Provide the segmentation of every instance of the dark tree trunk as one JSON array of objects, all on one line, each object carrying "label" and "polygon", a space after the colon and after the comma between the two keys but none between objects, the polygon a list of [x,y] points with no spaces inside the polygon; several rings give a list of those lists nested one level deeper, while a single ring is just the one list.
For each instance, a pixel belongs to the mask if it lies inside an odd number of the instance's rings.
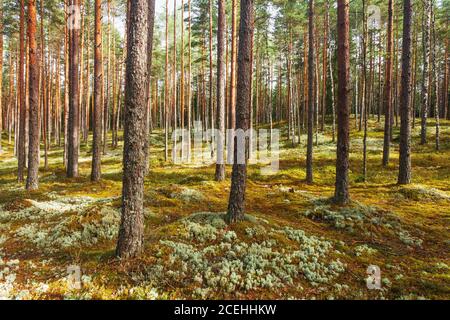
[{"label": "dark tree trunk", "polygon": [[411,181],[411,135],[410,112],[410,97],[411,60],[411,37],[412,15],[412,7],[411,0],[403,0],[404,10],[403,33],[402,64],[402,75],[401,80],[400,103],[401,124],[400,129],[400,148],[398,184],[409,184]]},{"label": "dark tree trunk", "polygon": [[225,178],[224,151],[225,121],[225,76],[226,68],[224,59],[225,45],[226,11],[225,13],[226,5],[225,0],[218,0],[218,20],[217,43],[217,126],[220,133],[218,137],[216,137],[217,141],[217,159],[215,175],[216,181],[223,181]]},{"label": "dark tree trunk", "polygon": [[338,128],[337,145],[336,175],[335,194],[335,201],[339,204],[345,204],[349,202],[348,180],[349,160],[349,150],[350,146],[349,139],[349,123],[350,119],[349,102],[349,80],[350,66],[349,61],[350,57],[349,48],[349,0],[338,0],[337,14],[338,14],[337,26],[338,62],[338,88],[337,111]]},{"label": "dark tree trunk", "polygon": [[[69,103],[68,136],[68,155],[67,176],[70,178],[78,176],[79,130],[79,56],[80,58],[79,49],[79,29],[73,28],[69,32],[69,69]],[[72,0],[71,5],[79,7],[79,0]],[[74,12],[69,12],[69,14],[74,14]]]},{"label": "dark tree trunk", "polygon": [[26,185],[26,190],[34,190],[38,189],[39,154],[39,105],[38,101],[39,81],[39,69],[37,55],[36,28],[37,28],[36,7],[36,0],[28,0],[28,30],[29,52],[29,142],[28,165],[28,173]]},{"label": "dark tree trunk", "polygon": [[309,184],[313,182],[313,137],[314,115],[314,84],[315,62],[314,18],[314,0],[309,0],[309,43],[308,66],[308,115],[307,124],[308,128],[307,147],[306,172],[306,180]]},{"label": "dark tree trunk", "polygon": [[95,0],[95,17],[94,28],[95,36],[94,43],[95,41],[94,54],[94,94],[93,127],[93,143],[92,158],[91,181],[99,181],[101,177],[101,157],[102,137],[101,133],[102,127],[102,112],[103,90],[103,69],[102,46],[101,17],[102,14],[101,9],[101,0]]},{"label": "dark tree trunk", "polygon": [[392,96],[391,92],[392,88],[392,68],[393,46],[393,8],[394,10],[393,0],[389,0],[388,11],[388,19],[387,42],[386,64],[385,87],[384,97],[385,115],[384,137],[383,156],[383,166],[387,166],[389,162],[391,137],[390,136],[391,130],[391,126],[392,118],[391,120],[392,108]]},{"label": "dark tree trunk", "polygon": [[[250,112],[249,107],[251,84],[251,69],[252,51],[251,51],[254,26],[253,0],[241,0],[239,40],[237,75],[237,87],[239,92],[236,103],[236,130],[242,129],[245,133],[249,129],[250,121]],[[231,188],[228,207],[227,222],[232,223],[242,220],[244,215],[246,180],[247,169],[246,162],[242,163],[238,163],[238,150],[237,139],[234,137],[234,157]],[[239,150],[239,153],[245,155],[248,144],[245,142],[245,150]]]},{"label": "dark tree trunk", "polygon": [[147,71],[147,40],[152,41],[148,37],[148,3],[144,0],[130,1],[130,11],[127,35],[126,80],[125,99],[124,124],[123,186],[122,193],[122,215],[116,252],[117,256],[124,258],[134,257],[140,253],[142,248],[144,232],[143,199],[144,195],[145,155],[146,139],[147,135],[145,111],[146,107],[146,96],[148,76]]}]

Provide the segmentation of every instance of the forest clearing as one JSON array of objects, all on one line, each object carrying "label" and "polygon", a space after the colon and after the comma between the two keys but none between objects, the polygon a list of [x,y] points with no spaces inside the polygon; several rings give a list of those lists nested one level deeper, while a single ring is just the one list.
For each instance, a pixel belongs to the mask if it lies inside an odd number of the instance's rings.
[{"label": "forest clearing", "polygon": [[147,0],[18,0],[0,0],[0,249],[0,299],[41,300],[450,300],[450,133],[448,34],[449,1],[434,0],[337,0]]}]

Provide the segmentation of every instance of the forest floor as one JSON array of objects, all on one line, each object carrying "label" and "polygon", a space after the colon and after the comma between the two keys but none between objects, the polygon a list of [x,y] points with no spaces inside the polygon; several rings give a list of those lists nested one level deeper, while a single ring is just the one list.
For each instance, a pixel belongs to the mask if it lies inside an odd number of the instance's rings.
[{"label": "forest floor", "polygon": [[[145,182],[145,250],[139,258],[123,262],[113,257],[120,218],[122,162],[121,148],[107,150],[102,162],[102,181],[94,184],[89,181],[91,154],[83,143],[80,154],[80,178],[66,179],[62,161],[62,147],[50,146],[48,170],[40,170],[40,191],[28,192],[16,180],[17,162],[13,155],[13,148],[4,133],[2,143],[4,152],[0,154],[0,298],[27,299],[270,299],[450,299],[450,121],[443,121],[441,129],[441,152],[434,151],[434,123],[429,121],[429,145],[419,146],[419,125],[414,129],[412,148],[413,185],[403,187],[396,185],[398,166],[398,128],[395,129],[390,166],[382,168],[383,125],[372,119],[370,123],[368,138],[368,170],[366,183],[362,178],[362,132],[351,131],[351,165],[350,175],[352,204],[343,208],[334,206],[329,200],[334,191],[335,167],[335,146],[326,127],[326,135],[318,134],[318,144],[314,149],[314,184],[305,184],[305,135],[300,146],[292,147],[289,141],[281,140],[280,171],[274,175],[261,175],[260,165],[249,166],[246,199],[247,220],[232,226],[224,224],[223,215],[227,208],[231,167],[227,165],[227,180],[219,183],[214,181],[214,166],[173,165],[165,163],[163,133],[155,132],[151,138],[151,170]],[[378,266],[381,272],[381,289],[369,290],[366,285],[368,265]],[[69,280],[70,266],[79,266],[81,270],[81,289],[74,287]]]}]

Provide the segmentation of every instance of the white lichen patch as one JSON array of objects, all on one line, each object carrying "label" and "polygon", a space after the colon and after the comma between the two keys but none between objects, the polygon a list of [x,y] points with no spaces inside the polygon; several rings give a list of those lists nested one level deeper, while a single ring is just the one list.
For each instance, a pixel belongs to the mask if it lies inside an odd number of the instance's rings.
[{"label": "white lichen patch", "polygon": [[421,247],[423,243],[423,240],[419,238],[412,236],[408,231],[402,230],[398,232],[398,235],[400,240],[405,244],[409,246],[412,246]]},{"label": "white lichen patch", "polygon": [[393,191],[399,196],[406,199],[411,200],[419,201],[424,200],[433,201],[450,200],[450,194],[438,189],[421,185],[408,185],[410,186],[404,186],[400,187],[397,191]]},{"label": "white lichen patch", "polygon": [[40,201],[28,199],[23,200],[27,207],[17,211],[11,211],[5,210],[5,205],[0,211],[0,222],[4,223],[10,221],[30,220],[39,221],[52,218],[70,212],[83,212],[92,205],[110,202],[112,198],[101,199],[85,196],[73,196],[69,197],[57,195],[53,193],[48,194],[49,201]]},{"label": "white lichen patch", "polygon": [[363,256],[372,255],[378,252],[377,250],[372,248],[365,244],[363,245],[362,245],[355,247],[355,255],[359,257],[359,256]]},{"label": "white lichen patch", "polygon": [[67,249],[72,247],[87,246],[96,244],[100,240],[109,240],[113,239],[117,236],[120,219],[120,215],[118,210],[108,207],[104,207],[95,212],[95,216],[90,215],[91,212],[87,211],[65,217],[55,222],[51,221],[45,224],[36,222],[33,222],[18,228],[13,235],[19,238],[33,244],[39,248],[43,249],[47,252],[54,252],[60,249]]},{"label": "white lichen patch", "polygon": [[337,229],[344,230],[353,234],[357,229],[362,234],[369,236],[374,228],[380,228],[393,235],[406,245],[419,247],[422,246],[423,240],[410,234],[410,231],[405,230],[400,218],[394,214],[372,206],[368,206],[358,202],[352,202],[351,206],[337,207],[333,207],[330,199],[323,198],[316,200],[312,200],[313,208],[304,212],[304,215],[314,220],[324,221]]},{"label": "white lichen patch", "polygon": [[[179,222],[176,233],[182,235],[181,239],[160,239],[158,260],[155,265],[148,266],[142,274],[136,275],[142,280],[158,283],[165,283],[169,281],[176,283],[181,287],[195,286],[194,297],[206,298],[221,292],[230,293],[261,289],[275,290],[294,285],[303,278],[314,286],[331,284],[345,269],[346,265],[338,259],[333,259],[334,250],[332,242],[318,237],[307,235],[304,231],[290,228],[272,228],[259,226],[254,229],[247,228],[246,235],[242,239],[235,231],[223,229],[223,223],[215,222],[216,226],[211,223],[221,217],[220,213],[216,215],[201,213]],[[247,242],[251,238],[266,229],[264,240]],[[283,244],[278,240],[284,238]]]},{"label": "white lichen patch", "polygon": [[181,188],[181,190],[179,191],[173,192],[171,195],[172,198],[179,199],[186,202],[199,201],[204,200],[204,195],[199,191],[195,189],[185,188]]}]

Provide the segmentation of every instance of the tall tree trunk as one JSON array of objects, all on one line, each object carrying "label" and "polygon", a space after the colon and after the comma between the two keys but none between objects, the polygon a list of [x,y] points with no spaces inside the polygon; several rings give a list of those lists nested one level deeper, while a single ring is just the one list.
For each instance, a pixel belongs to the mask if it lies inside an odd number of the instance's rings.
[{"label": "tall tree trunk", "polygon": [[140,253],[142,249],[144,234],[144,218],[143,211],[145,160],[145,142],[147,135],[145,122],[146,96],[148,76],[147,71],[147,43],[153,39],[148,39],[148,2],[144,0],[130,1],[130,12],[128,26],[126,70],[126,79],[124,119],[124,143],[122,205],[122,215],[116,252],[117,256],[124,258],[134,257]]},{"label": "tall tree trunk", "polygon": [[434,112],[435,122],[435,148],[438,152],[440,149],[440,121],[439,98],[439,74],[437,58],[437,53],[439,50],[437,43],[436,26],[435,22],[436,18],[436,15],[433,8],[432,13],[432,27],[431,29],[433,33],[433,44],[432,48],[433,56],[433,60],[432,58],[433,63],[435,86]]},{"label": "tall tree trunk", "polygon": [[349,202],[348,180],[350,139],[349,138],[349,123],[350,119],[349,100],[349,91],[350,93],[349,83],[350,65],[349,61],[350,57],[349,48],[349,0],[338,0],[338,6],[337,10],[338,18],[337,26],[338,34],[338,38],[337,42],[338,46],[338,98],[337,102],[338,118],[337,158],[336,163],[335,201],[339,204],[345,204]]},{"label": "tall tree trunk", "polygon": [[65,18],[65,27],[64,60],[65,64],[64,75],[64,156],[63,158],[65,167],[67,168],[69,136],[68,131],[69,107],[69,77],[70,79],[69,70],[69,53],[70,49],[69,47],[70,39],[70,35],[68,25],[69,14],[68,10],[69,2],[71,0],[67,0],[64,2]]},{"label": "tall tree trunk", "polygon": [[18,164],[18,182],[24,182],[24,171],[26,162],[25,153],[25,140],[26,110],[25,95],[24,72],[24,64],[25,46],[24,42],[25,24],[25,7],[24,0],[20,0],[20,5],[19,38],[19,45],[18,78],[18,84],[19,108],[20,112],[19,117],[19,135],[17,152]]},{"label": "tall tree trunk", "polygon": [[4,123],[3,118],[4,118],[3,107],[3,53],[3,0],[0,0],[0,155],[2,152],[2,136]]},{"label": "tall tree trunk", "polygon": [[182,134],[181,135],[181,159],[185,160],[185,140],[184,142],[185,136],[184,132],[185,124],[185,81],[184,50],[184,45],[185,47],[184,40],[184,0],[181,0],[181,17],[180,21],[181,29],[181,37],[180,60],[180,125]]},{"label": "tall tree trunk", "polygon": [[361,118],[363,122],[363,159],[362,178],[365,183],[367,176],[367,146],[368,124],[368,99],[368,94],[369,88],[367,78],[367,42],[368,38],[367,21],[367,12],[366,1],[364,0],[362,1],[363,11],[363,26],[362,49],[362,82],[361,87],[362,91],[361,108]]},{"label": "tall tree trunk", "polygon": [[47,89],[47,83],[46,79],[47,71],[45,60],[45,45],[44,22],[44,2],[45,1],[41,0],[40,11],[40,17],[41,49],[40,51],[41,55],[41,94],[42,116],[42,128],[44,147],[44,167],[46,171],[48,168],[48,145],[49,141],[48,136],[48,102],[46,93]]},{"label": "tall tree trunk", "polygon": [[[230,79],[230,94],[228,112],[228,129],[233,129],[235,129],[236,119],[236,73],[237,51],[236,45],[237,39],[237,5],[236,0],[232,0],[232,6],[231,8],[232,12],[231,35],[231,56]],[[227,163],[232,163],[233,158],[234,142],[233,136],[230,134],[227,138]],[[232,132],[231,130],[227,132]]]},{"label": "tall tree trunk", "polygon": [[224,150],[225,122],[225,76],[226,68],[224,58],[225,50],[226,22],[226,0],[218,0],[218,20],[217,43],[217,121],[218,131],[220,132],[218,137],[216,137],[217,141],[217,159],[215,175],[216,181],[223,181],[225,177]]},{"label": "tall tree trunk", "polygon": [[[68,146],[68,155],[67,176],[70,178],[78,176],[79,132],[79,56],[79,28],[75,26],[68,32],[70,33],[69,40],[69,46],[70,50],[69,59],[69,101]],[[79,8],[79,0],[72,0],[72,5]],[[74,14],[76,13],[72,12],[70,13]]]},{"label": "tall tree trunk", "polygon": [[102,46],[101,18],[102,14],[101,9],[101,0],[95,0],[95,15],[94,30],[95,34],[94,43],[95,43],[94,50],[94,97],[93,120],[93,141],[92,158],[91,181],[99,181],[101,177],[101,153],[102,139],[101,134],[102,126],[101,119],[102,121],[103,81],[103,69]]},{"label": "tall tree trunk", "polygon": [[314,34],[315,36],[314,27],[314,0],[309,0],[309,43],[308,66],[308,119],[307,123],[308,127],[307,148],[306,171],[306,180],[309,184],[313,182],[313,138],[314,116],[314,84],[315,62],[315,43]]},{"label": "tall tree trunk", "polygon": [[169,4],[169,0],[166,0],[166,13],[165,36],[165,73],[165,77],[164,94],[165,98],[164,105],[164,116],[165,146],[164,151],[165,157],[165,161],[168,162],[168,143],[169,121],[169,72],[168,68],[169,62],[169,39],[168,35],[169,15],[168,10]]},{"label": "tall tree trunk", "polygon": [[36,28],[37,28],[36,7],[36,0],[28,0],[28,30],[29,52],[29,144],[28,167],[28,173],[26,185],[26,190],[34,190],[38,189],[39,152],[39,105],[38,101],[39,81],[39,71],[37,55]]},{"label": "tall tree trunk", "polygon": [[393,13],[394,7],[393,0],[389,0],[388,9],[388,19],[387,40],[386,67],[384,101],[385,120],[384,129],[383,162],[382,160],[383,166],[387,166],[389,162],[390,152],[390,145],[391,139],[390,135],[391,131],[391,126],[392,118],[391,120],[392,108],[392,69],[393,47]]},{"label": "tall tree trunk", "polygon": [[[173,57],[172,80],[172,102],[173,106],[172,110],[173,120],[173,130],[176,130],[178,125],[177,114],[178,109],[177,106],[177,49],[177,28],[176,24],[177,18],[177,0],[174,0],[173,5],[174,10],[173,17],[174,24],[173,33],[173,52],[172,59]],[[176,152],[177,146],[177,141],[176,137],[173,141],[173,154],[177,153]]]},{"label": "tall tree trunk", "polygon": [[411,56],[411,38],[412,16],[412,7],[411,0],[404,0],[403,3],[404,8],[403,23],[402,72],[400,99],[401,122],[400,133],[400,144],[399,167],[398,184],[409,184],[411,181],[411,135],[410,112],[410,100]]},{"label": "tall tree trunk", "polygon": [[323,42],[322,59],[323,59],[322,64],[323,69],[322,76],[322,97],[321,101],[322,107],[322,112],[321,131],[324,131],[326,112],[327,106],[326,108],[327,88],[327,65],[328,61],[327,60],[328,38],[328,11],[329,5],[328,0],[325,4],[326,9],[324,20],[324,38]]},{"label": "tall tree trunk", "polygon": [[109,119],[109,114],[110,92],[110,86],[111,54],[111,29],[110,12],[111,0],[107,0],[107,45],[106,70],[105,74],[106,78],[105,82],[106,86],[106,91],[103,102],[104,106],[103,111],[103,143],[102,148],[103,155],[106,155],[107,147]]},{"label": "tall tree trunk", "polygon": [[[449,41],[449,37],[446,37],[445,46],[444,67],[444,72],[443,93],[443,99],[444,117],[448,120],[450,120],[450,114],[449,93],[449,60],[448,55]],[[448,31],[448,20],[446,23],[446,28]]]},{"label": "tall tree trunk", "polygon": [[424,0],[424,14],[423,39],[423,68],[422,91],[421,121],[421,144],[427,144],[427,124],[429,101],[429,73],[430,55],[431,39],[430,35],[431,15],[431,10],[432,0]]},{"label": "tall tree trunk", "polygon": [[188,98],[187,96],[188,101],[187,122],[187,134],[188,138],[187,155],[188,163],[191,158],[191,128],[192,118],[191,120],[192,114],[192,76],[191,72],[192,66],[191,43],[191,0],[188,0]]},{"label": "tall tree trunk", "polygon": [[[253,0],[241,0],[239,40],[238,69],[237,87],[240,88],[240,93],[237,97],[236,108],[236,130],[242,129],[245,133],[249,129],[250,121],[250,112],[249,107],[251,80],[251,57],[252,55],[251,46],[254,28],[254,23]],[[247,147],[247,143],[244,142],[244,150],[238,150],[237,138],[234,138],[234,157],[231,188],[228,207],[227,220],[230,224],[244,219],[244,214],[246,182],[247,168],[245,156]],[[238,164],[238,154],[240,155],[239,160]]]},{"label": "tall tree trunk", "polygon": [[[149,147],[149,134],[151,125],[150,120],[151,122],[151,113],[150,108],[151,100],[151,83],[150,78],[151,80],[152,59],[153,45],[153,41],[148,41],[147,46],[148,46],[147,51],[148,52],[147,71],[149,79],[147,86],[147,92],[146,99],[147,97],[146,120],[146,131],[147,133],[146,138],[146,148],[145,146],[146,154],[146,174],[148,173],[150,164]],[[148,0],[148,39],[153,39],[154,24],[155,14],[155,0]]]},{"label": "tall tree trunk", "polygon": [[[209,106],[210,120],[211,128],[213,131],[215,126],[214,123],[214,112],[213,91],[213,42],[212,44],[213,38],[213,29],[212,4],[212,0],[209,0]],[[215,146],[211,143],[211,152],[211,158],[213,158],[215,150]],[[211,141],[212,143],[213,139],[211,136]]]},{"label": "tall tree trunk", "polygon": [[[86,81],[84,91],[85,89],[84,108],[84,114],[83,139],[86,146],[88,142],[89,128],[89,122],[90,116],[89,118],[90,108],[90,98],[91,94],[90,87],[91,89],[90,72],[90,47],[91,49],[90,42],[90,34],[91,30],[90,17],[87,20],[87,40],[88,44],[86,50]],[[90,7],[88,7],[87,11],[87,15],[90,16]],[[95,40],[94,41],[94,47],[95,45]],[[95,34],[94,37],[95,38]]]}]

